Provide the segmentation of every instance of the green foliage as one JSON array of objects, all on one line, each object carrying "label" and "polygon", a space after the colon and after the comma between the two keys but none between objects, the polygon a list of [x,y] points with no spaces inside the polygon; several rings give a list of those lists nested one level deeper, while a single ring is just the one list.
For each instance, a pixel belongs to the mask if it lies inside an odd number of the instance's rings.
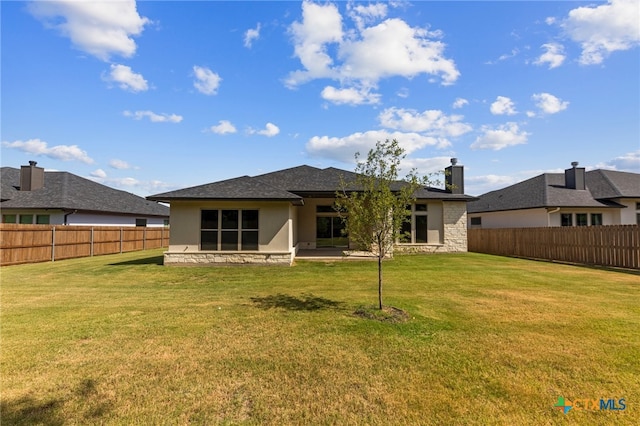
[{"label": "green foliage", "polygon": [[400,147],[396,139],[391,141],[377,142],[375,149],[370,150],[364,163],[358,160],[360,153],[356,154],[357,165],[355,171],[356,175],[355,182],[342,182],[341,189],[336,195],[336,209],[341,212],[346,212],[343,216],[349,240],[360,249],[369,250],[378,256],[378,293],[379,309],[382,309],[382,260],[392,254],[393,246],[400,238],[402,225],[410,213],[407,209],[415,199],[414,195],[423,183],[419,179],[413,169],[402,182],[398,180],[400,164],[405,155],[404,149]]}]

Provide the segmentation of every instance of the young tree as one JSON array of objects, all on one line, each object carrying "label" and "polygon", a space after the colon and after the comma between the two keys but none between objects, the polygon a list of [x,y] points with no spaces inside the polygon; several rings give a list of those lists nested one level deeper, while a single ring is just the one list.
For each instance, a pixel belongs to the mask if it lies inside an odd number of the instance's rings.
[{"label": "young tree", "polygon": [[403,181],[398,181],[400,161],[405,157],[404,150],[395,139],[391,141],[377,142],[375,149],[370,150],[365,162],[358,161],[360,154],[356,154],[355,182],[342,182],[340,191],[336,193],[336,208],[341,212],[350,241],[362,249],[369,250],[377,255],[378,271],[378,301],[379,309],[383,309],[382,294],[383,277],[382,272],[382,260],[392,253],[393,246],[401,234],[402,225],[410,213],[407,209],[415,199],[414,194],[422,185],[413,169]]}]

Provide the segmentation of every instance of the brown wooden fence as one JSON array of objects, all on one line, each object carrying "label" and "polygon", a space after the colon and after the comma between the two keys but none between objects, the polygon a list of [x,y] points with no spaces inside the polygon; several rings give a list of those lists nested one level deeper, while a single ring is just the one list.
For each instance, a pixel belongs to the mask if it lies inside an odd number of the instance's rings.
[{"label": "brown wooden fence", "polygon": [[612,226],[566,227],[488,229],[468,229],[468,251],[482,253],[585,264],[636,269],[640,269],[640,225],[616,225]]},{"label": "brown wooden fence", "polygon": [[0,266],[60,260],[65,259],[126,252],[164,247],[168,246],[170,232],[168,228],[160,227],[123,227],[43,225],[0,224]]}]

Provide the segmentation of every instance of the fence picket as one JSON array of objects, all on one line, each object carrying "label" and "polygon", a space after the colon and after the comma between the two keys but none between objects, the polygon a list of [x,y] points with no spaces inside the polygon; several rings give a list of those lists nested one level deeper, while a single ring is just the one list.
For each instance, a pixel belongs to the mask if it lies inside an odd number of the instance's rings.
[{"label": "fence picket", "polygon": [[575,227],[517,228],[489,229],[468,229],[468,250],[472,252],[558,261],[583,264],[640,269],[640,225],[611,225],[609,226]]},{"label": "fence picket", "polygon": [[52,261],[97,255],[112,254],[145,249],[167,247],[169,242],[170,230],[162,228],[89,227],[85,226],[48,225],[0,224],[0,266],[8,265]]}]

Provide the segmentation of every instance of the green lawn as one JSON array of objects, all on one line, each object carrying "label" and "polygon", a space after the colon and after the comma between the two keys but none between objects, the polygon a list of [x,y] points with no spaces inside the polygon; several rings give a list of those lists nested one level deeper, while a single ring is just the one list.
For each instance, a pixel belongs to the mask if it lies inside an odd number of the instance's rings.
[{"label": "green lawn", "polygon": [[[439,424],[450,425],[639,424],[640,415],[640,275],[475,254],[399,256],[385,264],[385,304],[406,310],[411,316],[405,323],[382,322],[353,315],[357,309],[377,304],[376,262],[299,262],[293,267],[237,267],[185,268],[161,266],[161,250],[1,268],[1,419],[4,424]],[[560,396],[570,400],[625,398],[625,411],[580,410],[580,403],[566,414],[553,407]]]}]

